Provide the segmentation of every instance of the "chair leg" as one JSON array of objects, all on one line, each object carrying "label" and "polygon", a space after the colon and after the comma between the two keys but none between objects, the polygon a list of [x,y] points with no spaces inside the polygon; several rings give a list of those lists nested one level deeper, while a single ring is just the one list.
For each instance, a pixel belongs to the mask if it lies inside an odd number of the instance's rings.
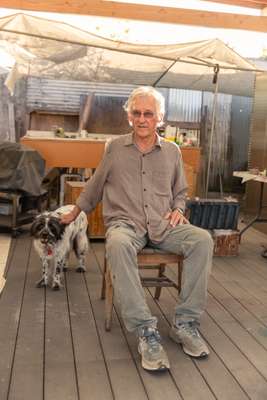
[{"label": "chair leg", "polygon": [[[159,266],[159,270],[158,277],[162,277],[164,275],[165,269],[166,264],[160,264]],[[160,287],[156,287],[155,292],[154,298],[157,300],[159,299],[161,292],[162,287],[158,286]]]},{"label": "chair leg", "polygon": [[110,270],[108,267],[105,276],[105,280],[106,280],[105,284],[106,288],[105,299],[105,329],[106,331],[110,331],[111,327],[113,300],[114,292],[111,277]]},{"label": "chair leg", "polygon": [[104,254],[104,270],[102,280],[101,298],[103,300],[105,299],[106,285],[106,279],[105,277],[107,269],[107,264],[106,257]]},{"label": "chair leg", "polygon": [[178,262],[178,294],[180,294],[182,286],[182,279],[183,265],[183,261],[181,260],[179,261]]}]

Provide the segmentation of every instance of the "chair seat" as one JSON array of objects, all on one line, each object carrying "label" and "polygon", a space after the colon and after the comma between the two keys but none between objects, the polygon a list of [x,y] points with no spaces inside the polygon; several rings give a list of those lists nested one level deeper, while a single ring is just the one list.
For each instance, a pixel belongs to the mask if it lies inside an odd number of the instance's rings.
[{"label": "chair seat", "polygon": [[[181,287],[183,263],[184,258],[183,255],[179,255],[146,246],[137,255],[137,260],[139,269],[154,269],[158,270],[158,275],[156,276],[143,277],[140,275],[141,282],[143,287],[155,287],[155,299],[159,299],[162,287],[175,287],[180,293]],[[111,328],[113,300],[113,289],[110,269],[105,256],[104,261],[104,273],[102,283],[101,299],[105,299],[105,327],[108,332]],[[165,275],[165,269],[167,264],[176,264],[178,277],[177,282],[174,281]]]}]

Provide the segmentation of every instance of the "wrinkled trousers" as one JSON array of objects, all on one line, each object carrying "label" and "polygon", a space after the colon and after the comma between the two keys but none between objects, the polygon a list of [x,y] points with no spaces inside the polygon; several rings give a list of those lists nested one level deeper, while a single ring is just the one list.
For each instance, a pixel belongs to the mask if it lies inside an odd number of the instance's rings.
[{"label": "wrinkled trousers", "polygon": [[137,254],[144,246],[148,245],[154,248],[177,254],[183,254],[185,258],[183,264],[182,288],[180,295],[180,300],[175,309],[174,316],[175,321],[194,321],[199,324],[199,319],[206,306],[208,278],[211,270],[213,250],[213,241],[210,234],[206,231],[190,224],[178,225],[170,230],[162,242],[158,243],[154,243],[149,240],[148,236],[138,237],[133,227],[123,222],[117,222],[108,229],[106,236],[106,253],[107,261],[111,269],[111,273],[115,297],[119,303],[122,317],[127,330],[132,331],[136,331],[143,326],[151,325],[156,326],[157,322],[157,318],[152,315],[146,302],[145,295],[141,282],[137,264]]}]

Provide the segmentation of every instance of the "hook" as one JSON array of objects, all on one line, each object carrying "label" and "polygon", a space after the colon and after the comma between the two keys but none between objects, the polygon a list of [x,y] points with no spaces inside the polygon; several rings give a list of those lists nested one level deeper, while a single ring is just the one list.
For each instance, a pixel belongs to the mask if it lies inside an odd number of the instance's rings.
[{"label": "hook", "polygon": [[219,70],[220,68],[219,69],[219,64],[216,64],[214,67],[213,83],[214,84],[218,83],[217,82]]}]

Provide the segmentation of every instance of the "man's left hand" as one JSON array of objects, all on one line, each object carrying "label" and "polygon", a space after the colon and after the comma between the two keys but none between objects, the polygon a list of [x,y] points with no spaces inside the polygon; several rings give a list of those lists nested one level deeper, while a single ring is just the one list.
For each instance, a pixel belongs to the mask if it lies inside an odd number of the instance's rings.
[{"label": "man's left hand", "polygon": [[180,211],[176,209],[177,210],[172,211],[167,213],[164,218],[167,219],[169,219],[170,223],[171,226],[174,227],[178,224],[178,225],[185,224],[189,224],[189,222]]}]

